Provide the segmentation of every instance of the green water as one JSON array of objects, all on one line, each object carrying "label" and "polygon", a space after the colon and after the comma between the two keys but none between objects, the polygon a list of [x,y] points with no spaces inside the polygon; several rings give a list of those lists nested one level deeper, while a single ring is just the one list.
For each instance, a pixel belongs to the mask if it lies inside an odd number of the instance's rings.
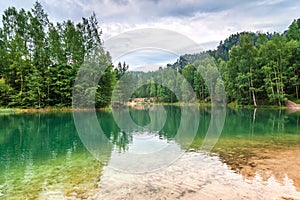
[{"label": "green water", "polygon": [[[97,111],[97,118],[103,134],[97,144],[96,153],[92,151],[89,145],[94,145],[93,138],[88,141],[82,141],[82,137],[77,132],[72,113],[44,113],[22,114],[10,114],[0,115],[0,198],[7,199],[39,199],[43,193],[50,191],[59,191],[68,196],[80,197],[96,188],[101,175],[103,166],[110,162],[113,156],[111,154],[121,154],[126,156],[126,152],[139,153],[152,152],[169,144],[174,145],[183,152],[185,151],[201,149],[206,134],[209,128],[211,120],[211,109],[207,108],[198,110],[193,107],[188,107],[183,111],[179,106],[164,106],[165,111],[161,112],[147,109],[141,110],[131,109],[129,114],[132,120],[138,126],[125,128],[128,117],[123,109],[116,110],[113,116],[111,112]],[[242,148],[246,151],[252,148],[276,148],[300,146],[300,114],[288,114],[283,110],[268,110],[260,109],[256,110],[244,109],[233,110],[227,108],[224,127],[222,126],[222,133],[211,151],[225,153],[236,146]],[[93,125],[86,124],[85,131],[90,130],[91,135],[97,137],[97,132],[93,133]],[[82,115],[87,120],[92,113],[87,112]],[[185,131],[180,136],[176,136],[180,128]],[[120,119],[124,124],[117,124]],[[219,112],[226,113],[223,109]]]}]

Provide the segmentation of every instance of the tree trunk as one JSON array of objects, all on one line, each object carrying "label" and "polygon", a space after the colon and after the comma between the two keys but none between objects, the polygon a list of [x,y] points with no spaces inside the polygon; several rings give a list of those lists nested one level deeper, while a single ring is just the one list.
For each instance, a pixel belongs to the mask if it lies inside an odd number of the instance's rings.
[{"label": "tree trunk", "polygon": [[[252,77],[252,75],[250,75],[250,87],[252,88],[251,91],[254,105],[254,107],[257,107],[256,99],[255,92],[253,89],[254,89]],[[251,74],[251,71],[250,72]]]},{"label": "tree trunk", "polygon": [[270,85],[272,93],[273,98],[275,95],[274,89],[272,84],[272,80],[271,77],[272,79],[271,75],[269,75]]},{"label": "tree trunk", "polygon": [[20,90],[22,94],[23,91],[23,74],[21,72],[21,89]]},{"label": "tree trunk", "polygon": [[38,107],[41,108],[41,101],[40,94],[40,90],[38,88]]},{"label": "tree trunk", "polygon": [[[278,96],[280,94],[280,90],[278,80],[276,79],[278,79],[277,75],[276,70],[274,70],[275,74],[275,78],[276,90]],[[281,108],[281,101],[279,97],[277,97],[279,107],[280,106]]]},{"label": "tree trunk", "polygon": [[254,107],[257,107],[256,99],[255,94],[254,90],[253,92],[252,90],[252,95],[253,99]]}]

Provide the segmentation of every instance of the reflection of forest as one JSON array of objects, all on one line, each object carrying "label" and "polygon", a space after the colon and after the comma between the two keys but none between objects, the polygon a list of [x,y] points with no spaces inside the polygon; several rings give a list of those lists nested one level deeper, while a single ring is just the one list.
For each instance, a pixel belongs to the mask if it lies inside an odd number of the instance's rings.
[{"label": "reflection of forest", "polygon": [[53,190],[58,190],[64,193],[69,193],[74,192],[78,194],[82,193],[84,188],[93,189],[101,174],[102,168],[102,164],[93,158],[86,150],[80,140],[76,131],[71,113],[33,113],[29,114],[0,115],[0,181],[1,185],[0,192],[6,199],[38,199],[41,192],[45,192]]},{"label": "reflection of forest", "polygon": [[0,128],[1,132],[0,137],[0,152],[11,152],[13,155],[7,155],[8,158],[14,158],[14,155],[21,155],[25,151],[29,151],[32,156],[42,160],[44,160],[52,158],[54,152],[61,154],[66,154],[67,149],[75,149],[80,148],[80,141],[76,134],[76,130],[72,119],[72,115],[69,113],[43,114],[38,113],[34,114],[27,114],[5,115],[0,116]]},{"label": "reflection of forest", "polygon": [[[0,116],[0,128],[1,132],[0,137],[1,146],[0,147],[1,152],[5,152],[5,149],[12,149],[16,154],[20,154],[22,150],[29,149],[34,157],[45,159],[51,158],[53,150],[62,154],[65,149],[75,149],[74,145],[77,144],[77,148],[81,148],[81,143],[76,131],[71,113],[33,113],[31,114],[5,115]],[[228,109],[225,124],[223,128],[221,138],[233,137],[254,140],[256,136],[267,136],[276,135],[284,139],[283,135],[290,134],[296,135],[300,133],[300,114],[295,114],[287,115],[283,110],[259,110],[255,111],[246,109],[235,109],[237,110]],[[199,116],[199,123],[197,134],[193,145],[200,144],[201,139],[203,139],[207,131],[211,118],[210,109],[199,109],[199,115],[196,115],[197,111],[192,106],[184,109],[185,114],[185,118],[181,118],[182,107],[176,106],[164,106],[167,115],[163,116],[158,111],[155,115],[155,107],[151,110],[154,114],[151,121],[149,109],[129,109],[131,119],[137,125],[142,128],[152,123],[153,128],[164,122],[163,128],[157,131],[160,137],[172,140],[176,135],[181,124],[185,125],[184,129],[186,133],[184,136],[189,137],[193,136],[191,132],[194,127],[188,126],[195,121],[194,117]],[[98,121],[105,135],[111,142],[117,146],[124,147],[130,142],[130,132],[121,131],[110,112],[102,112],[97,112]],[[125,117],[125,113],[123,109],[116,110],[120,118]]]},{"label": "reflection of forest", "polygon": [[[185,149],[187,148],[184,141],[192,140],[194,138],[193,148],[199,148],[207,132],[211,119],[211,108],[197,109],[192,106],[163,106],[166,116],[155,106],[147,107],[148,108],[139,109],[129,108],[129,119],[125,109],[121,108],[115,110],[115,116],[114,116],[109,112],[98,112],[97,115],[102,129],[107,137],[116,146],[125,150],[127,145],[132,142],[132,131],[146,131],[155,130],[159,136],[159,137],[170,140],[174,140]],[[222,132],[221,138],[242,138],[248,140],[255,140],[256,137],[282,136],[282,140],[286,134],[292,134],[297,135],[300,130],[300,115],[295,114],[287,115],[283,110],[271,110],[231,109],[227,109],[226,114],[226,120]],[[180,140],[176,140],[177,133],[181,124],[185,133],[181,135]],[[121,127],[127,126],[121,132],[120,124],[117,124],[114,118],[116,117],[123,123]],[[199,122],[196,135],[193,134],[195,127],[191,125]],[[163,122],[163,127],[159,130],[155,129],[160,126]],[[150,108],[152,111],[152,116],[150,118]]]}]

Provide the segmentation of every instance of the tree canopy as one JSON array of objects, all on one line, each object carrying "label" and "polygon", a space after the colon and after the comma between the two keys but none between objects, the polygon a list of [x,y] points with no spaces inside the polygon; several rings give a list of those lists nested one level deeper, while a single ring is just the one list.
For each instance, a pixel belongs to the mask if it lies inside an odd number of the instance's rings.
[{"label": "tree canopy", "polygon": [[[102,47],[101,34],[97,19],[94,13],[88,18],[83,18],[81,23],[75,24],[70,20],[55,24],[49,21],[48,16],[39,2],[35,2],[33,7],[29,12],[22,9],[18,10],[14,7],[10,7],[4,11],[2,22],[3,26],[0,30],[0,74],[1,106],[18,107],[33,107],[38,108],[50,106],[71,106],[74,82],[79,69],[82,64],[86,55],[96,47],[103,49]],[[116,75],[113,69],[110,56],[103,51],[99,51],[103,54],[99,63],[105,63],[107,68],[95,90],[97,92],[95,101],[97,106],[107,106],[110,102],[112,87],[115,81]],[[89,91],[83,91],[83,97]]]},{"label": "tree canopy", "polygon": [[[41,108],[51,106],[65,107],[72,105],[72,100],[73,91],[80,92],[81,96],[78,100],[81,106],[88,106],[104,107],[110,104],[113,88],[120,103],[126,101],[124,93],[130,91],[134,84],[140,87],[132,95],[132,97],[153,97],[160,102],[175,102],[180,99],[187,101],[216,99],[221,102],[225,95],[220,93],[224,84],[228,103],[233,102],[239,104],[257,106],[263,104],[268,104],[281,106],[286,99],[299,100],[300,72],[300,19],[294,20],[284,33],[262,33],[244,32],[233,34],[219,44],[216,49],[192,54],[181,55],[176,62],[154,72],[139,72],[127,73],[129,66],[124,62],[113,66],[109,53],[103,49],[101,37],[102,33],[95,13],[76,24],[70,20],[54,23],[49,20],[48,15],[39,2],[35,2],[32,9],[28,11],[11,7],[7,8],[2,15],[2,26],[0,30],[0,107],[6,107]],[[85,64],[85,56],[92,55],[95,48],[99,49],[100,54],[94,62],[98,65],[102,65],[106,68],[101,74],[94,68],[80,70],[83,79],[94,79],[101,75],[97,85],[90,85],[85,82],[80,82],[74,89],[74,82],[81,66]],[[192,96],[191,87],[196,95]],[[95,95],[95,99],[90,100]]]}]

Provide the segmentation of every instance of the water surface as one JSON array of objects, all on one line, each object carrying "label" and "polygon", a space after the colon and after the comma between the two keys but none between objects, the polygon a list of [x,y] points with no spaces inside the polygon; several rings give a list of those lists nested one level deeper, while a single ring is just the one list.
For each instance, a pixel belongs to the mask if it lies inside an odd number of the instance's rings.
[{"label": "water surface", "polygon": [[[78,134],[73,118],[72,113],[44,113],[0,115],[0,198],[7,199],[32,199],[68,196],[75,198],[99,197],[99,199],[128,198],[147,196],[154,199],[163,197],[170,198],[175,197],[181,199],[205,197],[222,197],[235,191],[241,191],[234,197],[239,198],[243,196],[254,199],[267,196],[271,194],[284,197],[297,197],[300,186],[299,168],[300,138],[300,114],[287,114],[284,110],[250,109],[226,109],[225,123],[220,136],[216,135],[204,140],[212,120],[211,116],[212,108],[202,108],[198,110],[192,107],[165,106],[163,111],[154,108],[130,109],[130,117],[137,126],[125,126],[128,121],[128,117],[123,109],[115,110],[114,116],[111,112],[97,111],[97,119],[102,131],[101,138],[92,125],[86,125],[84,129],[89,137],[89,141],[82,141],[82,135]],[[205,150],[203,143],[213,138],[215,143],[210,153]],[[84,116],[87,120],[92,113],[85,112]],[[179,130],[184,130],[184,133],[178,134]],[[121,120],[124,124],[116,124]],[[215,188],[222,187],[222,191]]]}]

